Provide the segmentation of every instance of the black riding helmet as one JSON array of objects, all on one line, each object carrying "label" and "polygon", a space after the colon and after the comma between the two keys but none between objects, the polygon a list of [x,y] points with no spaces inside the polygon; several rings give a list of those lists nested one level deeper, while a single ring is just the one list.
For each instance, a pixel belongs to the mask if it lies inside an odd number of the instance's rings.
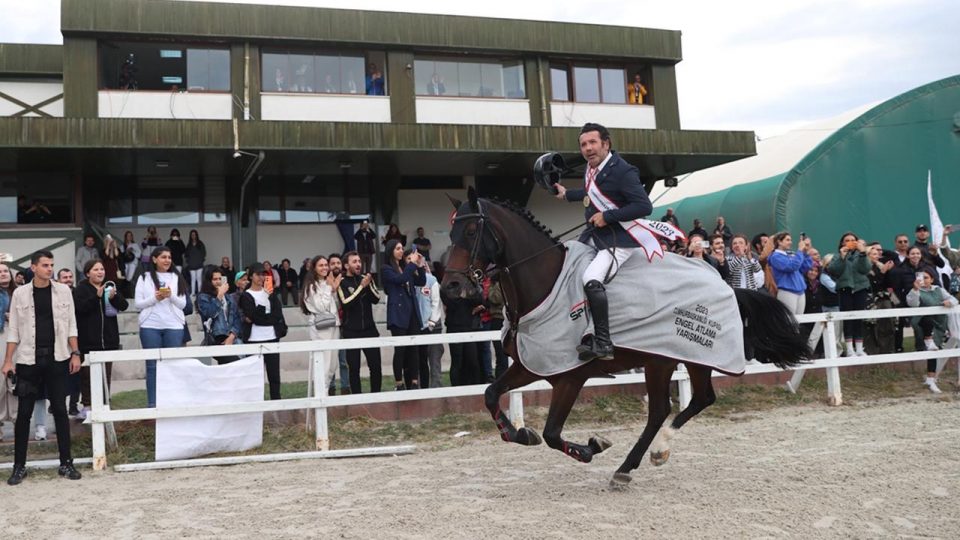
[{"label": "black riding helmet", "polygon": [[560,182],[562,174],[566,171],[565,161],[561,154],[554,152],[550,152],[540,156],[536,161],[534,165],[534,180],[543,188],[553,192],[554,185]]}]

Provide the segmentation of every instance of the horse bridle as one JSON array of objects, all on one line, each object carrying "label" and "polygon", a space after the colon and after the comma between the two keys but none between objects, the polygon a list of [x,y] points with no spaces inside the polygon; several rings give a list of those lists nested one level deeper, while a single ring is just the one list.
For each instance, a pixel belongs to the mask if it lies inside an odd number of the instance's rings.
[{"label": "horse bridle", "polygon": [[[484,213],[481,201],[477,200],[477,211],[469,214],[457,215],[452,219],[454,223],[471,219],[477,219],[477,233],[469,255],[469,265],[465,268],[447,268],[445,272],[466,275],[475,286],[482,289],[482,282],[486,274],[485,270],[475,266],[483,246],[484,234],[488,229],[487,224],[489,217]],[[490,225],[489,230],[496,247],[491,262],[503,252],[503,245],[494,227]]]}]

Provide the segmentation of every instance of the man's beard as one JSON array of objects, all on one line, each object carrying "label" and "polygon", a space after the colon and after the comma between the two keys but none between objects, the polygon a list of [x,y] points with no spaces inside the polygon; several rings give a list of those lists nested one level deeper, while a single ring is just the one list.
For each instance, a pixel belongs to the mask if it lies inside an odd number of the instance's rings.
[{"label": "man's beard", "polygon": [[331,272],[331,274],[335,277],[339,276],[341,272],[341,269],[333,269]]}]

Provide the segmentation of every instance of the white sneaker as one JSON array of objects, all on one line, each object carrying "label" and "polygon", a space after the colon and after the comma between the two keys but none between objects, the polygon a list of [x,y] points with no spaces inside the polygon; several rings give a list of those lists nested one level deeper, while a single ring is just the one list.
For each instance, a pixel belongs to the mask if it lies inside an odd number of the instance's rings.
[{"label": "white sneaker", "polygon": [[943,392],[939,388],[936,383],[936,379],[928,377],[925,381],[924,385],[927,385],[930,391],[935,394],[939,394]]},{"label": "white sneaker", "polygon": [[855,345],[855,356],[868,356],[864,349],[862,342]]},{"label": "white sneaker", "polygon": [[47,440],[47,433],[46,429],[44,425],[36,426],[35,439],[37,441],[43,441]]},{"label": "white sneaker", "polygon": [[925,343],[926,350],[931,351],[939,350],[939,348],[935,343],[934,341],[930,340],[931,341],[924,340],[924,345]]},{"label": "white sneaker", "polygon": [[78,411],[78,413],[75,417],[75,419],[81,422],[85,421],[87,417],[88,413],[88,409],[81,405]]}]

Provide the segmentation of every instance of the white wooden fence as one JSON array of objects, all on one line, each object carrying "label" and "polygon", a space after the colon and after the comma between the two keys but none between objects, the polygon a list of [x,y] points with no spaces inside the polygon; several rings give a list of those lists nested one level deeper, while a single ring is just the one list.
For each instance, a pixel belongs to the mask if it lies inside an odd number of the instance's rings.
[{"label": "white wooden fence", "polygon": [[[487,385],[436,388],[405,391],[328,396],[323,379],[327,371],[323,355],[315,355],[313,370],[313,387],[318,395],[304,398],[213,406],[114,410],[104,403],[104,365],[109,362],[123,362],[279,353],[332,351],[361,348],[475,342],[499,339],[498,331],[483,332],[262,344],[112,351],[90,353],[87,358],[91,368],[91,410],[87,422],[92,424],[94,470],[106,468],[106,423],[127,421],[288,410],[314,409],[317,452],[301,453],[302,457],[321,457],[330,452],[326,409],[342,406],[483,395]],[[842,404],[839,367],[915,361],[931,358],[948,358],[960,355],[959,349],[837,358],[834,346],[824,346],[825,358],[800,366],[795,370],[827,369],[827,400],[832,405]],[[818,322],[825,325],[823,336],[825,345],[837,341],[832,322],[853,319],[868,319],[923,315],[960,313],[960,308],[933,307],[799,315],[797,319],[802,323]],[[547,381],[540,381],[509,393],[509,417],[519,429],[523,424],[523,391],[550,389]],[[644,374],[620,374],[611,379],[593,379],[587,382],[587,387],[645,383]],[[689,378],[682,366],[672,376],[679,384],[681,406],[686,407],[691,397]],[[229,463],[297,458],[297,455],[245,456],[211,459],[230,459]],[[780,371],[776,366],[749,362],[745,374],[770,373]],[[142,464],[141,468],[157,468],[163,464]],[[136,470],[138,466],[125,466],[124,470]],[[385,449],[372,449],[373,453],[383,453]],[[398,452],[408,452],[410,447],[403,447]]]}]

